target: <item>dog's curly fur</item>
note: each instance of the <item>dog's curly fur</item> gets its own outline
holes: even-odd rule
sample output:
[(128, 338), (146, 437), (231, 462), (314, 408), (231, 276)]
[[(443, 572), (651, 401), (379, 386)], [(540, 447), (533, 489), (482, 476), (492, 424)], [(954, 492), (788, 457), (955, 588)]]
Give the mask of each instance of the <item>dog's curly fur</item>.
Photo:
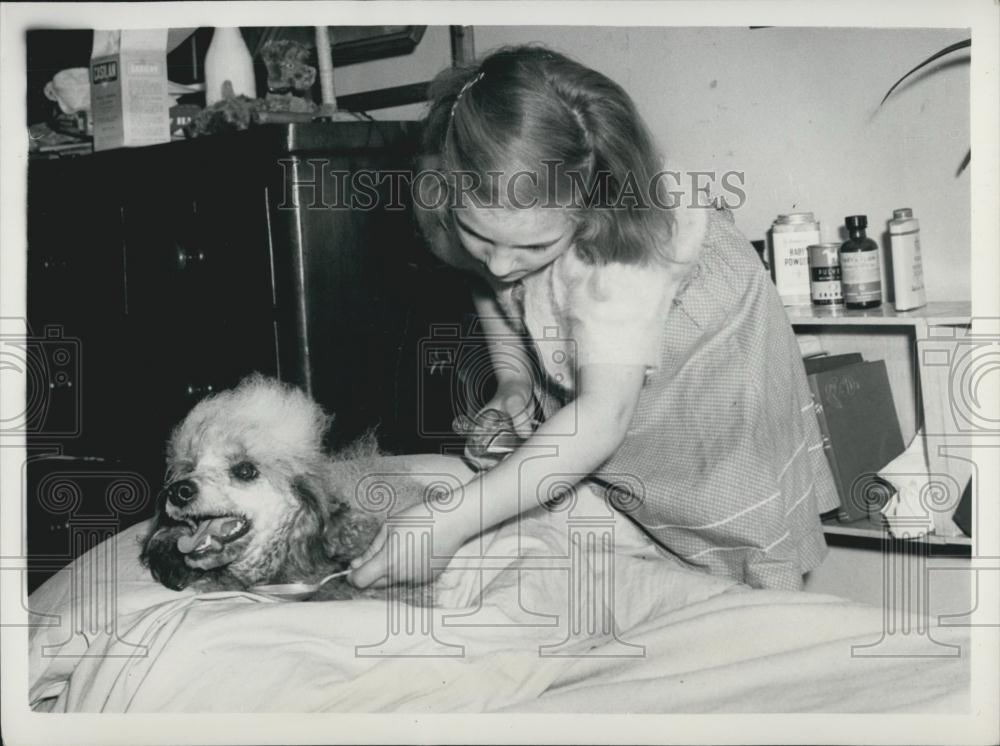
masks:
[[(323, 450), (323, 436), (333, 420), (302, 390), (255, 373), (233, 388), (200, 401), (174, 430), (167, 446), (167, 478), (149, 531), (143, 541), (140, 559), (158, 581), (172, 589), (192, 587), (202, 590), (247, 589), (255, 584), (313, 581), (347, 566), (350, 560), (364, 551), (387, 516), (358, 500), (359, 484), (378, 469), (376, 458), (381, 455), (373, 437), (367, 437), (331, 456)], [(179, 550), (178, 541), (193, 534), (193, 526), (208, 516), (235, 516), (250, 525), (246, 533), (205, 556)], [(390, 476), (379, 473), (394, 493), (393, 507), (402, 508), (423, 500), (421, 484), (404, 475)], [(166, 500), (169, 486), (183, 479), (196, 486), (196, 497), (181, 507)], [(341, 598), (367, 594), (342, 581), (328, 583), (316, 599)]]

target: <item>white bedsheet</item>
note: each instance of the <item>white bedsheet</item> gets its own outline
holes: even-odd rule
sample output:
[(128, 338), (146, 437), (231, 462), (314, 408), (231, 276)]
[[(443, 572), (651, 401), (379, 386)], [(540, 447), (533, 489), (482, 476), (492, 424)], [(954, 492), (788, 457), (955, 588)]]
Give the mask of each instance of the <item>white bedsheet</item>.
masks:
[[(583, 489), (572, 509), (507, 524), (465, 547), (441, 580), (441, 608), (403, 612), (400, 634), (388, 635), (393, 605), (373, 600), (281, 604), (253, 594), (172, 592), (153, 582), (135, 560), (143, 524), (123, 532), (44, 585), (29, 599), (33, 612), (50, 614), (51, 626), (35, 626), (30, 635), (30, 696), (33, 709), (53, 711), (155, 712), (482, 712), (486, 711), (613, 712), (964, 712), (968, 706), (968, 634), (961, 628), (936, 628), (924, 633), (896, 634), (867, 650), (886, 657), (852, 656), (852, 646), (877, 644), (883, 636), (883, 610), (827, 596), (756, 590), (689, 570), (657, 553), (625, 517), (611, 515), (595, 494)], [(614, 549), (590, 555), (586, 573), (572, 572), (568, 539), (572, 532), (606, 533), (613, 527)], [(617, 638), (586, 628), (572, 638), (573, 613), (589, 600), (613, 615)], [(103, 556), (117, 571), (112, 578), (93, 571)], [(595, 602), (602, 595), (613, 599), (610, 607)], [(386, 640), (395, 647), (367, 649)], [(88, 593), (73, 591), (73, 577)], [(407, 619), (417, 628), (406, 636)], [(433, 637), (419, 629), (429, 622)]]

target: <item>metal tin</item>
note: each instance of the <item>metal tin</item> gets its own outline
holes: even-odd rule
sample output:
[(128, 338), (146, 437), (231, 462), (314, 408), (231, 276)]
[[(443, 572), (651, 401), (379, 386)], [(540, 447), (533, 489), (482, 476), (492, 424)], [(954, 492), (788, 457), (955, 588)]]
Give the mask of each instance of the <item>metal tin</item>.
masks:
[(820, 306), (842, 305), (844, 301), (841, 280), (841, 271), (839, 255), (840, 243), (820, 243), (808, 246), (808, 255), (810, 279), (810, 289), (812, 304)]
[(820, 226), (811, 212), (804, 212), (781, 215), (774, 221), (771, 231), (771, 265), (776, 287), (784, 305), (809, 305), (811, 294), (808, 255), (807, 247), (820, 242)]

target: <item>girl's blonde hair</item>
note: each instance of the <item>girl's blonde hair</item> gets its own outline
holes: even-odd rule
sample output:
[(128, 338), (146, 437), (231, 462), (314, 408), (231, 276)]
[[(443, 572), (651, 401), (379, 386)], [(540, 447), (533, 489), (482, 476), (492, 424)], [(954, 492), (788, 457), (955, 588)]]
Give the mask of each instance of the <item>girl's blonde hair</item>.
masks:
[[(436, 156), (445, 175), (471, 174), (477, 177), (472, 194), (484, 204), (497, 204), (500, 188), (490, 172), (509, 175), (523, 170), (537, 175), (537, 180), (516, 179), (516, 196), (522, 205), (534, 200), (569, 207), (577, 224), (576, 249), (582, 258), (593, 263), (615, 262), (643, 263), (661, 254), (674, 227), (673, 215), (657, 192), (656, 176), (663, 161), (631, 99), (620, 86), (605, 76), (545, 47), (529, 45), (501, 48), (472, 66), (446, 69), (430, 84), (430, 109), (424, 125), (424, 153)], [(455, 180), (445, 179), (454, 196)]]

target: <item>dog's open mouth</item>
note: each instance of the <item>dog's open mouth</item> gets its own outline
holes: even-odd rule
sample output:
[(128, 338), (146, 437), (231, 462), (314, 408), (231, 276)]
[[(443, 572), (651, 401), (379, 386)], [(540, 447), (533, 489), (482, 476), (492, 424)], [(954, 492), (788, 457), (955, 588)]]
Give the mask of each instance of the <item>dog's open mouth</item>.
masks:
[(251, 523), (246, 517), (235, 515), (224, 515), (220, 516), (191, 516), (184, 519), (193, 531), (189, 534), (181, 535), (177, 540), (177, 549), (192, 559), (220, 551), (228, 544), (245, 535), (251, 527)]

